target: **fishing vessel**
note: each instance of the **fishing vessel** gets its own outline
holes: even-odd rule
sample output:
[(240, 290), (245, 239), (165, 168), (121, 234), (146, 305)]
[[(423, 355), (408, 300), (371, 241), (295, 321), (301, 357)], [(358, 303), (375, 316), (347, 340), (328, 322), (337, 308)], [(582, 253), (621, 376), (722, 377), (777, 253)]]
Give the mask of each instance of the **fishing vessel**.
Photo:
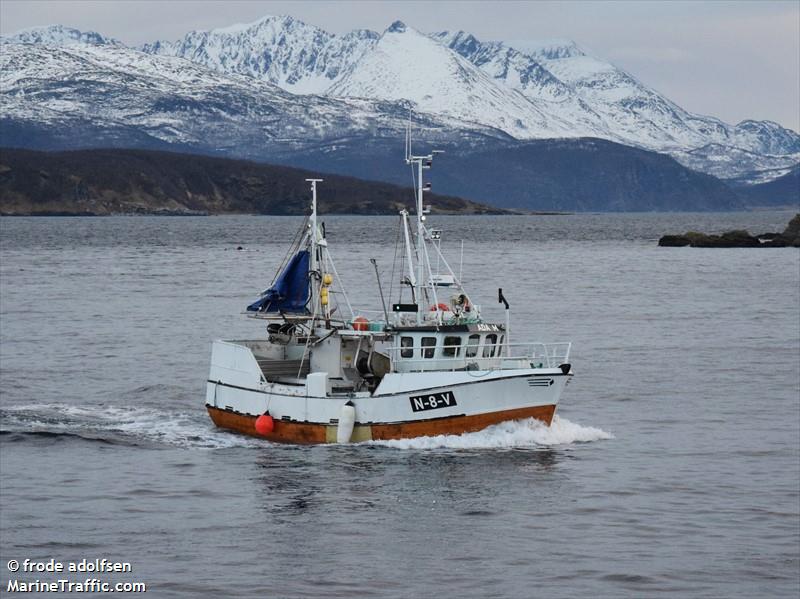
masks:
[(402, 240), (399, 300), (387, 307), (376, 262), (372, 260), (383, 305), (379, 315), (353, 310), (337, 271), (317, 209), (317, 185), (322, 179), (307, 179), (311, 188), (310, 212), (271, 285), (245, 312), (263, 327), (261, 337), (245, 340), (214, 340), (206, 394), (206, 408), (216, 426), (280, 443), (346, 443), (472, 432), (504, 421), (533, 418), (550, 425), (562, 392), (573, 373), (569, 361), (570, 343), (511, 343), (509, 307), (500, 288), (497, 299), (505, 305), (506, 323), (484, 322), (479, 304), (475, 303), (441, 252), (442, 231), (425, 224), (430, 210), (423, 199), (431, 184), (423, 183), (423, 172), (431, 168), (437, 152), (414, 156), (407, 137), (405, 162), (411, 167), (415, 182), (415, 214), (401, 210), (399, 236)]

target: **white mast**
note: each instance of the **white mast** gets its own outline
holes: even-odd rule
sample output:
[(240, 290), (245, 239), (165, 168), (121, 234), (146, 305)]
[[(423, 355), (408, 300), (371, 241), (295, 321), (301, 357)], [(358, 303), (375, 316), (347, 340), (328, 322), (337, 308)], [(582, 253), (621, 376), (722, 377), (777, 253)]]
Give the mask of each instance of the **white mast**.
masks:
[[(416, 191), (417, 207), (416, 213), (417, 221), (417, 239), (416, 250), (417, 260), (416, 301), (418, 305), (417, 314), (417, 323), (421, 325), (423, 316), (423, 308), (421, 304), (426, 285), (425, 280), (425, 269), (424, 262), (426, 258), (426, 252), (424, 252), (425, 234), (424, 222), (425, 216), (429, 211), (424, 208), (423, 194), (425, 190), (430, 190), (430, 186), (423, 183), (423, 169), (431, 168), (434, 155), (443, 152), (436, 149), (429, 154), (420, 156), (412, 155), (410, 145), (410, 132), (407, 131), (406, 158), (406, 163), (417, 169), (417, 187)], [(433, 285), (433, 280), (428, 282)]]
[(413, 297), (412, 299), (416, 304), (417, 300), (416, 293), (417, 295), (416, 279), (411, 252), (411, 245), (409, 237), (409, 227), (408, 218), (409, 214), (407, 210), (403, 209), (400, 213), (403, 220), (403, 231), (408, 263), (409, 277), (409, 281), (412, 288)]
[[(424, 285), (423, 245), (424, 244), (423, 221), (424, 217), (423, 212), (424, 209), (423, 204), (422, 161), (418, 160), (416, 164), (418, 169), (418, 179), (417, 218), (417, 245), (416, 249), (417, 253), (417, 280), (418, 286), (417, 301), (421, 302), (423, 297)], [(417, 315), (418, 324), (421, 323), (422, 313), (423, 306), (418, 306)]]
[[(306, 179), (306, 181), (311, 183), (312, 199), (310, 222), (310, 239), (311, 245), (310, 268), (311, 272), (316, 272), (318, 269), (318, 258), (317, 254), (318, 236), (317, 213), (317, 206), (316, 183), (324, 181), (323, 179)], [(319, 294), (313, 282), (312, 284), (312, 290), (314, 310), (312, 311), (315, 315), (318, 311)]]

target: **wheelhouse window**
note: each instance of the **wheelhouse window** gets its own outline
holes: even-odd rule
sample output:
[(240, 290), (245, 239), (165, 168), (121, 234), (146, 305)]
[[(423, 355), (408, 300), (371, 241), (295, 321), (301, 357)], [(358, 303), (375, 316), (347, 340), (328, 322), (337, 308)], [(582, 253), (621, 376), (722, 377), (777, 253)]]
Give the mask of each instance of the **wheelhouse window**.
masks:
[(473, 357), (477, 356), (480, 340), (480, 334), (473, 334), (469, 336), (467, 344), (465, 348), (465, 357)]
[(444, 344), (442, 353), (444, 357), (458, 357), (460, 354), (460, 346), (462, 340), (460, 336), (449, 336), (444, 338)]
[(434, 357), (436, 345), (436, 337), (422, 337), (421, 342), (422, 349), (421, 350), (423, 358), (429, 359)]
[(495, 345), (497, 341), (497, 334), (487, 334), (485, 338), (483, 350), (483, 357), (485, 358), (494, 357), (495, 353)]
[(404, 336), (400, 338), (401, 344), (401, 351), (400, 353), (402, 358), (413, 358), (413, 337)]

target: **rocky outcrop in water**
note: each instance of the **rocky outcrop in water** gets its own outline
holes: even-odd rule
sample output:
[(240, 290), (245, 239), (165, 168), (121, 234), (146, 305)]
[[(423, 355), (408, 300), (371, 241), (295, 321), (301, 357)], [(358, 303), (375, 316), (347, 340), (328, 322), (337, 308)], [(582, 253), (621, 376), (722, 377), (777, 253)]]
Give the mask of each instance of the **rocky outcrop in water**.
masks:
[(664, 247), (686, 247), (684, 246), (712, 248), (757, 247), (800, 247), (800, 212), (791, 221), (782, 233), (766, 233), (754, 236), (745, 230), (736, 230), (723, 233), (719, 235), (713, 235), (691, 231), (681, 235), (667, 235), (660, 237), (659, 246)]

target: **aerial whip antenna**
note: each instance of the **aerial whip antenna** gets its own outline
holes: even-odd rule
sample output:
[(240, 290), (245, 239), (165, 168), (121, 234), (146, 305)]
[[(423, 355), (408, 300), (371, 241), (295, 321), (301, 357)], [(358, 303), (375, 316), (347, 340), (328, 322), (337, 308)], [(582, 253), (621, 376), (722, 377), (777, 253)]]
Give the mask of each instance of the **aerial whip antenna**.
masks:
[(370, 261), (374, 267), (382, 304), (383, 309), (385, 318), (386, 325), (388, 326), (390, 322), (382, 288), (380, 276), (378, 270), (376, 259), (370, 257)]
[(410, 138), (411, 118), (409, 113), (406, 130), (405, 141), (405, 158), (407, 162), (411, 155), (411, 142)]

